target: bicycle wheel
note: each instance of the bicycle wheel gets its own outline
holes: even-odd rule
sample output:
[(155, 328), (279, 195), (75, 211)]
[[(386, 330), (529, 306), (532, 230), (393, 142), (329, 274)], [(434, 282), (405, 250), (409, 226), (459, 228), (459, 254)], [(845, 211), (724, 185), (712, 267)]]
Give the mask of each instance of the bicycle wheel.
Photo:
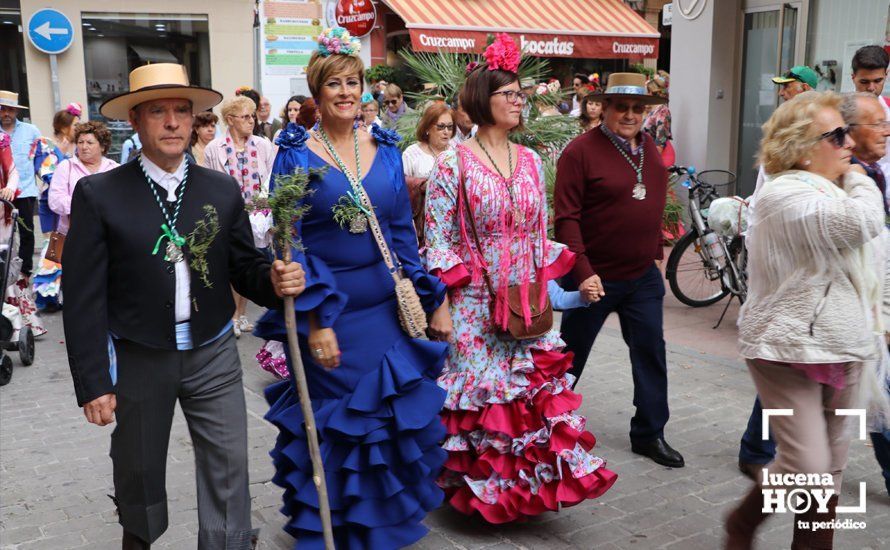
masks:
[(701, 252), (697, 230), (691, 228), (675, 245), (668, 259), (666, 270), (666, 277), (672, 292), (679, 301), (691, 307), (703, 307), (716, 303), (728, 294), (728, 290), (723, 286), (719, 273), (715, 273), (708, 266)]

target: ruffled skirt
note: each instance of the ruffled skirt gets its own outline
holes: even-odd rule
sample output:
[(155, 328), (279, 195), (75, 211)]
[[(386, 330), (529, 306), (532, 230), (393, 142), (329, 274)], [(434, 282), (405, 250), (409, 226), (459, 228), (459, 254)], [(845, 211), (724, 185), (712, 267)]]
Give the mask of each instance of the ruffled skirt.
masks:
[[(334, 327), (343, 353), (341, 366), (328, 373), (315, 364), (306, 353), (303, 358), (309, 380), (335, 534), (337, 549), (385, 549), (406, 547), (423, 537), (428, 530), (420, 523), (427, 513), (440, 505), (444, 495), (435, 482), (447, 455), (439, 445), (445, 434), (439, 414), (446, 393), (435, 384), (447, 351), (444, 344), (410, 339), (402, 333), (387, 304), (382, 312), (364, 311), (357, 315), (343, 314)], [(290, 518), (284, 529), (296, 538), (300, 550), (323, 547), (317, 490), (312, 481), (312, 466), (299, 402), (290, 379), (269, 386), (265, 394), (271, 408), (265, 417), (281, 431), (271, 453), (276, 471), (273, 481), (284, 489), (282, 512)], [(366, 317), (376, 322), (362, 321)]]
[(564, 344), (555, 330), (533, 341), (501, 341), (489, 326), (487, 308), (474, 290), (460, 289), (452, 293), (452, 313), (455, 329), (455, 343), (439, 384), (448, 394), (442, 416), (448, 434), (443, 447), (450, 453), (439, 481), (453, 507), (468, 515), (478, 512), (486, 521), (496, 524), (521, 520), (549, 511), (555, 511), (604, 494), (618, 477), (605, 467), (605, 461), (592, 452), (596, 442), (594, 435), (586, 430), (586, 419), (574, 413), (581, 403), (581, 396), (571, 390), (573, 379), (567, 372), (571, 366), (571, 355), (562, 352)]

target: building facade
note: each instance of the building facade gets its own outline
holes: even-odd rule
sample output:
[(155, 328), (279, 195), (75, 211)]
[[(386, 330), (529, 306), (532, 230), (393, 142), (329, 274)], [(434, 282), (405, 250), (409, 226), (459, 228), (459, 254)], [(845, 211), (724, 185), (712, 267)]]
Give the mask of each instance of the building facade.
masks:
[(887, 45), (889, 0), (805, 0), (786, 2), (770, 0), (673, 0), (670, 103), (678, 163), (695, 166), (700, 169), (729, 169), (737, 174), (737, 193), (746, 197), (753, 192), (757, 170), (755, 158), (761, 135), (761, 127), (778, 105), (777, 87), (770, 79), (796, 65), (808, 65), (821, 75), (818, 90), (853, 91), (850, 61), (856, 49), (867, 44)]

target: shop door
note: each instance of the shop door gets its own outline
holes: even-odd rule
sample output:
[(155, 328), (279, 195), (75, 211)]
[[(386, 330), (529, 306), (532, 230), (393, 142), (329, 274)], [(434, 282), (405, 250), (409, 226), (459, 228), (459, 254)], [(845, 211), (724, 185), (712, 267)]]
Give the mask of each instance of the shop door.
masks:
[(770, 79), (790, 69), (794, 64), (798, 25), (799, 3), (789, 3), (748, 11), (744, 15), (742, 78), (741, 85), (742, 90), (737, 160), (738, 192), (742, 197), (750, 196), (754, 190), (758, 171), (757, 154), (761, 137), (761, 128), (778, 105), (777, 85)]

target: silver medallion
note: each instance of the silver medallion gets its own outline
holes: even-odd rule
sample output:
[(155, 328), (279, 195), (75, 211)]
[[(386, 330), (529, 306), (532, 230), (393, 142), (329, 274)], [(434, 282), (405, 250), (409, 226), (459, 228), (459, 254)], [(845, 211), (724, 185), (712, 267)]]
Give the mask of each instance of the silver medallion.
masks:
[(641, 183), (639, 182), (634, 185), (632, 192), (632, 197), (636, 200), (644, 200), (646, 197), (646, 187)]
[(178, 263), (183, 261), (184, 256), (181, 248), (172, 242), (168, 241), (166, 248), (165, 260), (172, 263)]
[(357, 234), (361, 234), (367, 232), (369, 226), (367, 217), (364, 215), (357, 215), (351, 219), (349, 225), (349, 229), (350, 233)]

